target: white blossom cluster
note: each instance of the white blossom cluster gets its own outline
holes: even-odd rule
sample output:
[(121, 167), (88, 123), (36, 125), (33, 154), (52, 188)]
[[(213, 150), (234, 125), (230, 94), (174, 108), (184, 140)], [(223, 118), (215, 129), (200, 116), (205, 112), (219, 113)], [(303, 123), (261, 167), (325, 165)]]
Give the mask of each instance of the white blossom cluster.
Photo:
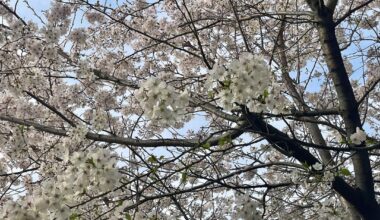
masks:
[(95, 151), (79, 152), (75, 152), (70, 158), (70, 164), (69, 168), (65, 171), (63, 175), (58, 178), (64, 189), (69, 190), (65, 193), (77, 193), (89, 192), (94, 190), (107, 191), (112, 189), (118, 181), (119, 174), (116, 167), (116, 160), (108, 150), (104, 149), (96, 149)]
[(248, 197), (249, 196), (236, 196), (235, 199), (236, 206), (235, 209), (236, 212), (234, 213), (236, 214), (235, 219), (246, 220), (260, 220), (262, 219), (261, 216), (257, 210), (257, 204)]
[[(23, 200), (22, 204), (12, 201), (7, 201), (4, 205), (1, 211), (0, 215), (1, 219), (12, 220), (30, 220), (49, 219), (54, 219), (54, 214), (51, 215), (51, 218), (50, 217), (49, 215), (45, 213), (45, 215), (37, 210), (39, 207), (40, 209), (39, 205), (35, 205), (29, 204)], [(62, 219), (64, 218), (60, 218), (57, 214), (57, 220), (60, 219), (64, 220)], [(66, 220), (67, 218), (69, 216), (66, 216)]]
[(318, 162), (312, 165), (312, 167), (313, 169), (319, 171), (323, 170), (323, 165), (320, 163)]
[(43, 52), (43, 48), (42, 44), (38, 41), (32, 41), (31, 43), (26, 46), (30, 54), (30, 55), (34, 56), (39, 57), (41, 56)]
[(70, 5), (66, 4), (62, 4), (57, 2), (55, 3), (54, 3), (49, 14), (48, 13), (48, 18), (49, 22), (58, 22), (67, 18), (70, 16), (72, 11)]
[(105, 20), (104, 15), (101, 14), (101, 13), (90, 11), (85, 14), (86, 18), (89, 23), (94, 24), (98, 22), (100, 23), (104, 21)]
[(88, 79), (89, 81), (93, 81), (95, 78), (95, 74), (92, 73), (91, 68), (88, 61), (82, 60), (81, 59), (78, 63), (78, 67), (79, 67), (77, 71), (77, 77), (79, 78)]
[(73, 29), (69, 36), (69, 39), (75, 43), (79, 45), (81, 45), (85, 44), (86, 40), (88, 36), (87, 37), (86, 30), (83, 28), (75, 28), (77, 29)]
[(57, 43), (60, 37), (65, 33), (64, 30), (61, 29), (57, 27), (51, 26), (47, 26), (41, 30), (44, 36), (46, 41), (49, 43)]
[(270, 111), (275, 114), (284, 112), (286, 99), (281, 94), (281, 88), (279, 84), (274, 82), (274, 78), (269, 70), (267, 65), (262, 58), (247, 53), (241, 55), (239, 59), (234, 61), (225, 68), (221, 66), (217, 66), (211, 71), (205, 86), (211, 94), (216, 90), (219, 104), (229, 111), (233, 108), (235, 103), (246, 105), (251, 111), (258, 112)]
[(301, 172), (296, 169), (292, 169), (294, 170), (290, 173), (290, 177), (289, 175), (291, 181), (294, 183), (299, 183), (301, 178), (303, 177), (301, 173)]
[(14, 130), (14, 135), (13, 137), (14, 145), (18, 147), (16, 148), (22, 148), (26, 145), (26, 141), (24, 135), (24, 131), (26, 129), (22, 126), (18, 126), (17, 129)]
[(185, 110), (189, 102), (189, 95), (187, 91), (185, 91), (179, 94), (178, 93), (175, 88), (158, 79), (159, 78), (152, 77), (145, 81), (137, 92), (136, 94), (136, 98), (144, 110), (145, 115), (152, 120), (156, 120), (163, 125), (173, 125), (176, 121), (181, 119), (185, 115), (186, 111)]
[(79, 202), (81, 196), (112, 190), (119, 181), (119, 174), (115, 166), (116, 160), (107, 149), (97, 149), (93, 151), (76, 152), (71, 156), (69, 165), (65, 171), (55, 179), (51, 179), (44, 182), (40, 188), (34, 191), (32, 195), (19, 201), (8, 201), (0, 212), (1, 219), (18, 220), (32, 220), (47, 219), (64, 220), (68, 219), (71, 214), (69, 206)]
[(348, 214), (344, 207), (345, 206), (340, 205), (336, 203), (336, 199), (331, 197), (329, 198), (324, 200), (320, 202), (322, 204), (315, 205), (315, 209), (316, 207), (318, 211), (319, 209), (319, 219), (338, 220), (347, 219)]
[(83, 125), (78, 125), (80, 126), (70, 128), (67, 133), (67, 134), (70, 138), (70, 143), (75, 144), (77, 144), (84, 140), (88, 131), (87, 127)]
[(106, 112), (99, 110), (95, 110), (94, 113), (92, 123), (92, 127), (93, 125), (94, 129), (99, 131), (105, 128), (107, 125), (108, 119), (107, 121), (107, 116)]
[(350, 139), (352, 143), (356, 145), (360, 145), (362, 142), (366, 140), (366, 133), (358, 127), (356, 128), (356, 132), (350, 135)]
[(329, 183), (333, 181), (334, 181), (336, 174), (336, 173), (331, 170), (326, 170), (324, 173), (322, 181)]

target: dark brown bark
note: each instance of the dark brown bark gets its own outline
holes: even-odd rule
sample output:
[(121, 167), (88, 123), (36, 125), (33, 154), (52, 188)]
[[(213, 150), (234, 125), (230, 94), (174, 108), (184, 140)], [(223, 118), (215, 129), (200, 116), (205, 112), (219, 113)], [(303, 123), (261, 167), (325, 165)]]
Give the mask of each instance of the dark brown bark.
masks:
[(282, 153), (287, 156), (296, 158), (300, 162), (303, 164), (306, 164), (310, 166), (316, 163), (319, 163), (319, 160), (316, 158), (307, 150), (301, 145), (295, 141), (291, 139), (288, 135), (282, 132), (269, 124), (265, 122), (259, 114), (249, 112), (246, 108), (244, 110), (246, 118), (250, 125), (249, 128), (253, 133), (257, 133), (264, 137), (273, 147)]
[[(251, 131), (255, 133), (259, 133), (270, 143), (278, 150), (286, 156), (293, 157), (299, 161), (303, 164), (312, 165), (319, 162), (310, 152), (305, 149), (298, 143), (289, 138), (286, 134), (280, 131), (274, 127), (268, 124), (257, 114), (248, 112), (245, 108), (245, 114), (250, 125)], [(344, 198), (364, 219), (368, 220), (372, 220), (379, 219), (380, 213), (380, 209), (376, 201), (371, 199), (359, 188), (355, 188), (346, 183), (342, 178), (338, 176), (333, 180), (332, 184), (332, 188)]]
[(363, 192), (359, 189), (354, 189), (349, 185), (340, 177), (336, 177), (332, 183), (332, 188), (336, 191), (347, 201), (360, 213), (363, 219), (368, 220), (378, 220), (380, 217), (380, 209), (376, 201), (372, 200), (368, 200)]
[[(295, 103), (298, 108), (304, 111), (309, 111), (311, 110), (299, 93), (294, 85), (293, 80), (289, 77), (288, 64), (286, 53), (285, 41), (284, 37), (285, 25), (285, 19), (282, 23), (278, 37), (277, 43), (278, 43), (279, 54), (280, 62), (282, 70), (282, 76), (288, 89), (290, 95), (292, 96)], [(326, 142), (322, 135), (322, 133), (318, 125), (319, 124), (305, 122), (305, 126), (306, 126), (311, 136), (314, 143), (321, 146), (327, 146)], [(331, 154), (328, 150), (318, 149), (318, 152), (321, 158), (324, 165), (333, 165), (335, 164), (332, 158)], [(346, 201), (345, 202), (348, 207), (351, 216), (351, 220), (359, 220), (361, 219), (359, 214), (353, 206), (353, 205)], [(300, 117), (303, 118), (310, 119), (314, 119), (314, 117)], [(335, 184), (335, 187), (339, 187), (339, 185)], [(336, 7), (332, 5), (331, 7)], [(333, 4), (333, 2), (330, 3)]]
[[(335, 24), (333, 20), (333, 11), (323, 5), (323, 1), (319, 0), (306, 0), (312, 10), (314, 11), (317, 22), (317, 29), (319, 34), (319, 38), (324, 57), (332, 79), (339, 102), (340, 112), (344, 122), (347, 136), (349, 137), (352, 133), (354, 133), (357, 127), (361, 128), (361, 123), (356, 99), (346, 70), (344, 64), (335, 32)], [(351, 195), (342, 195), (345, 191), (335, 189), (339, 193), (356, 208), (364, 219), (379, 219), (380, 215), (380, 208), (375, 198), (372, 171), (370, 164), (369, 156), (367, 151), (357, 151), (352, 157), (355, 175), (356, 193)]]

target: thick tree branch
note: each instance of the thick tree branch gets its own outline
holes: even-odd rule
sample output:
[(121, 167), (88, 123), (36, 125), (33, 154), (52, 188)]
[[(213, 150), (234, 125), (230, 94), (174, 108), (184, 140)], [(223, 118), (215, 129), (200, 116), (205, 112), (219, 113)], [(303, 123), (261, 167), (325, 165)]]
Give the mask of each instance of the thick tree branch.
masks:
[[(352, 86), (345, 68), (338, 42), (335, 33), (335, 24), (333, 20), (333, 11), (331, 11), (323, 5), (323, 1), (311, 0), (306, 0), (310, 7), (315, 13), (317, 20), (317, 28), (324, 57), (332, 79), (339, 102), (340, 110), (345, 126), (347, 137), (354, 133), (357, 127), (361, 128), (361, 122), (358, 110), (358, 105), (355, 98)], [(368, 152), (364, 151), (360, 151), (355, 153), (352, 157), (355, 174), (355, 182), (359, 189), (361, 200), (355, 203), (351, 202), (364, 218), (368, 219), (368, 212), (364, 212), (357, 204), (364, 200), (368, 202), (367, 206), (372, 208), (368, 211), (377, 216), (380, 216), (380, 209), (375, 199), (373, 177)], [(364, 147), (363, 143), (360, 147)]]
[(257, 132), (266, 138), (268, 142), (275, 146), (280, 152), (288, 156), (294, 157), (299, 161), (304, 164), (312, 165), (320, 161), (315, 157), (308, 151), (299, 144), (291, 140), (287, 135), (264, 121), (260, 116), (255, 113), (250, 113), (245, 107), (244, 113), (248, 121), (253, 132)]
[[(266, 138), (268, 142), (280, 148), (280, 152), (288, 156), (291, 156), (295, 158), (303, 164), (312, 165), (319, 162), (310, 152), (304, 149), (301, 145), (296, 142), (289, 140), (288, 136), (270, 125), (266, 123), (256, 114), (247, 112), (246, 116), (248, 120), (251, 124), (253, 131), (259, 131)], [(373, 216), (377, 216), (380, 210), (375, 200), (369, 200), (365, 193), (363, 193), (360, 189), (356, 189), (352, 187), (348, 184), (340, 177), (336, 177), (333, 182), (332, 187), (335, 190), (352, 205), (353, 205), (358, 212), (366, 219), (375, 220)], [(366, 210), (369, 206), (370, 210)]]
[[(174, 147), (178, 146), (183, 147), (198, 147), (203, 144), (208, 143), (211, 147), (219, 144), (220, 139), (228, 138), (232, 140), (238, 137), (246, 131), (247, 123), (243, 123), (235, 129), (231, 129), (218, 136), (211, 136), (203, 140), (191, 139), (156, 139), (144, 140), (129, 138), (115, 136), (109, 135), (98, 134), (90, 132), (86, 133), (86, 138), (90, 140), (104, 142), (109, 143), (113, 143), (125, 145), (129, 145), (141, 147), (160, 147), (158, 146)], [(56, 135), (61, 136), (68, 136), (67, 131), (43, 125), (27, 120), (20, 119), (5, 115), (0, 115), (0, 120), (10, 122), (16, 124), (32, 127), (39, 131), (45, 132)]]

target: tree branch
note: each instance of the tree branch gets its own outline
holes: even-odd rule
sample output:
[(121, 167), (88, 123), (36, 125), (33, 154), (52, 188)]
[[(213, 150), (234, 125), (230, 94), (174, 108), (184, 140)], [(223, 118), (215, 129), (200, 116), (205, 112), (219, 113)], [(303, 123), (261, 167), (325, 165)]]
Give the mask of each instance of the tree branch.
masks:
[(27, 91), (23, 91), (37, 101), (41, 104), (48, 108), (49, 109), (60, 117), (65, 121), (71, 125), (71, 126), (76, 127), (75, 123), (69, 119), (60, 112), (53, 106), (52, 106), (35, 95)]
[[(238, 137), (246, 131), (247, 123), (243, 123), (235, 129), (231, 129), (224, 133), (215, 137), (211, 136), (203, 140), (193, 139), (158, 139), (144, 140), (129, 138), (115, 136), (109, 135), (98, 134), (90, 132), (86, 133), (86, 138), (91, 140), (109, 143), (113, 143), (125, 145), (129, 145), (141, 147), (157, 147), (161, 146), (172, 147), (178, 146), (185, 147), (200, 147), (207, 142), (211, 146), (218, 145), (219, 141), (228, 137), (232, 140)], [(36, 130), (60, 136), (68, 136), (67, 131), (43, 125), (27, 120), (20, 119), (5, 115), (0, 115), (0, 120), (9, 122), (21, 125), (29, 126), (35, 128)]]

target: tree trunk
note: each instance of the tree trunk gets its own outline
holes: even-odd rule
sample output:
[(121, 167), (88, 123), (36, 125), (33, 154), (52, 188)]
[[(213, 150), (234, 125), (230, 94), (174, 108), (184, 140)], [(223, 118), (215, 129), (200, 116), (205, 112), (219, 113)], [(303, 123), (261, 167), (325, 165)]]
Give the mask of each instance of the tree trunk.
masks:
[[(345, 126), (347, 138), (354, 133), (357, 127), (361, 128), (361, 124), (358, 107), (350, 81), (344, 65), (338, 42), (335, 33), (335, 25), (333, 19), (333, 13), (321, 3), (318, 8), (312, 8), (316, 14), (317, 24), (317, 28), (322, 49), (325, 61), (330, 72), (337, 95), (340, 109), (340, 115), (342, 116)], [(370, 164), (369, 156), (367, 151), (356, 151), (352, 157), (355, 175), (355, 182), (357, 187), (358, 195), (355, 199), (359, 199), (362, 201), (356, 201), (354, 206), (362, 216), (365, 219), (380, 219), (380, 208), (375, 198), (372, 171)]]

